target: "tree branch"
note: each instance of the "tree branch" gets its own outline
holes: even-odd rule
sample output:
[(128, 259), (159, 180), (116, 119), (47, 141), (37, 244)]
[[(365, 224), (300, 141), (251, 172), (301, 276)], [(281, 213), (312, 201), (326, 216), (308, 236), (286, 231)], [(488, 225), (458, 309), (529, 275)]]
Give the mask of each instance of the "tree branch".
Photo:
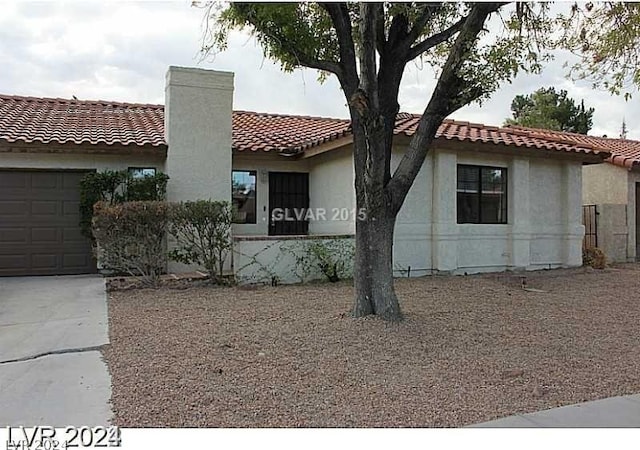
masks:
[[(470, 97), (481, 95), (474, 87), (466, 85), (465, 81), (460, 78), (459, 71), (473, 49), (478, 36), (490, 14), (502, 7), (504, 3), (476, 3), (464, 20), (459, 34), (451, 49), (431, 98), (418, 124), (418, 128), (396, 170), (387, 186), (388, 192), (395, 210), (399, 210), (417, 174), (421, 168), (428, 151), (439, 127), (445, 117), (460, 107), (475, 99)], [(467, 95), (461, 95), (465, 90)]]
[(467, 17), (464, 17), (448, 28), (425, 39), (409, 49), (407, 57), (407, 61), (410, 61), (432, 48), (444, 42), (461, 30), (466, 21)]
[(421, 4), (422, 12), (416, 20), (413, 26), (407, 35), (406, 39), (407, 47), (409, 47), (419, 38), (423, 31), (425, 26), (437, 11), (442, 8), (442, 3), (425, 3)]
[(306, 67), (323, 71), (332, 73), (336, 75), (339, 80), (343, 78), (344, 72), (342, 67), (339, 63), (332, 61), (315, 59), (310, 57), (307, 55), (301, 55), (296, 53), (292, 55), (299, 60), (300, 64)]
[(379, 54), (382, 55), (385, 51), (386, 44), (385, 31), (384, 8), (383, 3), (377, 3), (375, 9), (375, 25), (376, 47)]
[(378, 9), (374, 3), (366, 2), (360, 3), (360, 53), (359, 57), (361, 78), (360, 82), (360, 86), (365, 92), (369, 98), (369, 102), (374, 102), (377, 110), (377, 96), (378, 98), (377, 85), (376, 38), (376, 30), (378, 21)]
[(331, 19), (337, 35), (339, 47), (340, 57), (343, 73), (343, 77), (340, 81), (346, 96), (348, 99), (357, 89), (359, 84), (359, 80), (356, 63), (356, 59), (355, 46), (353, 41), (351, 21), (346, 3), (319, 3), (327, 12)]

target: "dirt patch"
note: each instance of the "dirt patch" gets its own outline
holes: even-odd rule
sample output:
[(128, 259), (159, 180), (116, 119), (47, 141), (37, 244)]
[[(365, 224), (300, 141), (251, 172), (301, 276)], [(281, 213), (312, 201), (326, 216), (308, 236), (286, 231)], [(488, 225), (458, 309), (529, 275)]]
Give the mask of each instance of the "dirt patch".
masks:
[(605, 397), (640, 392), (640, 265), (626, 265), (601, 271), (580, 269), (526, 273), (526, 291), (520, 275), (507, 274), (455, 277), (431, 277), (397, 280), (397, 290), (407, 319), (399, 324), (389, 324), (374, 318), (352, 319), (349, 314), (352, 302), (352, 288), (348, 283), (244, 289), (195, 287), (185, 290), (135, 290), (111, 293), (109, 305), (111, 345), (104, 351), (113, 379), (112, 401), (117, 425), (131, 427), (161, 426), (180, 427), (408, 427), (457, 426)]

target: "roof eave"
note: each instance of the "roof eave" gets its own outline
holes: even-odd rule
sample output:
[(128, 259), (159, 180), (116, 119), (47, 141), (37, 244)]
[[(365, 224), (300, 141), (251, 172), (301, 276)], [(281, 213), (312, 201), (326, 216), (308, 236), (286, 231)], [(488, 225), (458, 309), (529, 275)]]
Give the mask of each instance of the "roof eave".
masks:
[(168, 146), (165, 144), (145, 144), (141, 145), (135, 144), (107, 144), (101, 143), (97, 144), (85, 143), (64, 143), (50, 142), (46, 143), (38, 142), (8, 142), (4, 140), (0, 140), (0, 153), (57, 153), (80, 154), (91, 154), (136, 155), (154, 155), (166, 157)]
[(607, 160), (608, 163), (627, 169), (631, 171), (640, 166), (640, 161), (634, 159), (623, 155), (611, 155)]
[(326, 141), (322, 143), (308, 148), (303, 151), (300, 156), (301, 159), (304, 159), (320, 155), (329, 151), (336, 150), (347, 146), (353, 143), (353, 136), (350, 134), (343, 136), (336, 139)]
[(574, 150), (569, 150), (551, 149), (533, 146), (520, 146), (497, 143), (464, 140), (450, 139), (439, 137), (434, 142), (434, 147), (440, 149), (461, 150), (508, 155), (512, 156), (516, 155), (521, 156), (559, 160), (569, 160), (583, 163), (584, 164), (597, 164), (605, 162), (609, 157), (611, 153), (600, 151), (594, 152), (589, 149), (584, 149), (584, 151)]

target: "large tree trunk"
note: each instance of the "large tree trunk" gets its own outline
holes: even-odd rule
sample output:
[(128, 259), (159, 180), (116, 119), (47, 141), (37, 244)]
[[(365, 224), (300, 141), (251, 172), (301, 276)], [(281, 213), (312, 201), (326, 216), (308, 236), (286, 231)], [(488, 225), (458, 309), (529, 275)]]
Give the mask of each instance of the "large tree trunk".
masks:
[(359, 317), (374, 314), (386, 320), (397, 321), (403, 318), (394, 288), (393, 271), (393, 239), (395, 218), (386, 218), (369, 217), (356, 223), (355, 295), (354, 317)]
[(361, 116), (357, 113), (352, 115), (354, 138), (354, 152), (356, 203), (356, 245), (354, 275), (355, 299), (353, 315), (359, 317), (374, 314), (391, 321), (399, 321), (403, 318), (394, 288), (393, 271), (393, 237), (397, 212), (391, 203), (391, 198), (387, 195), (385, 187), (389, 165), (386, 161), (390, 157), (391, 141), (384, 138), (385, 134), (384, 120), (361, 120)]
[[(489, 15), (500, 8), (501, 4), (475, 5), (462, 23), (450, 28), (451, 34), (443, 33), (441, 43), (460, 30), (447, 59), (431, 99), (420, 120), (417, 131), (393, 175), (390, 170), (394, 126), (399, 107), (397, 100), (400, 84), (406, 63), (416, 56), (409, 56), (412, 50), (419, 49), (418, 54), (436, 45), (439, 38), (411, 47), (422, 31), (421, 27), (408, 33), (406, 19), (393, 20), (386, 40), (384, 24), (384, 8), (381, 3), (364, 3), (360, 4), (359, 37), (359, 77), (353, 63), (345, 72), (340, 72), (339, 77), (350, 108), (351, 122), (354, 139), (354, 156), (356, 203), (359, 218), (356, 224), (355, 293), (354, 317), (376, 314), (387, 320), (402, 320), (402, 315), (394, 288), (393, 271), (393, 239), (396, 217), (422, 165), (439, 126), (447, 115), (483, 94), (482, 86), (465, 83), (460, 71)], [(329, 11), (342, 39), (341, 46), (349, 50), (347, 61), (355, 62), (354, 46), (350, 36), (351, 28), (341, 26), (348, 13), (345, 8), (340, 12), (329, 6)], [(432, 12), (426, 10), (423, 20), (427, 20)]]
[[(358, 57), (360, 64), (360, 76), (355, 75), (350, 81), (342, 85), (349, 104), (354, 143), (354, 161), (357, 216), (356, 227), (356, 253), (354, 273), (355, 299), (354, 316), (359, 317), (374, 314), (388, 320), (401, 320), (402, 316), (393, 281), (393, 236), (396, 217), (399, 208), (395, 207), (387, 185), (391, 179), (390, 168), (393, 129), (398, 109), (397, 96), (404, 62), (389, 57), (384, 38), (384, 6), (380, 3), (360, 3), (360, 19), (359, 23), (360, 45)], [(385, 69), (377, 70), (377, 50), (385, 64)]]

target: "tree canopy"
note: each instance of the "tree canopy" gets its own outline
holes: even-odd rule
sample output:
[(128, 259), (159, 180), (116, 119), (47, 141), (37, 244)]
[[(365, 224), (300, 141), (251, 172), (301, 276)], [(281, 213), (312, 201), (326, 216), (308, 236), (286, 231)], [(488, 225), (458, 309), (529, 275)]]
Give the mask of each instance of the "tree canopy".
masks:
[(506, 120), (505, 124), (572, 132), (586, 135), (593, 125), (592, 119), (594, 108), (585, 108), (584, 101), (577, 105), (573, 99), (569, 98), (565, 90), (556, 91), (554, 87), (541, 88), (529, 95), (518, 95), (512, 100), (511, 107), (513, 117)]
[(631, 92), (640, 86), (640, 3), (624, 2), (589, 2), (585, 3), (574, 3), (570, 12), (559, 17), (560, 28), (564, 32), (556, 45), (569, 50), (580, 57), (578, 62), (570, 67), (570, 74), (574, 80), (590, 80), (594, 88), (604, 88), (617, 95), (623, 94), (626, 99), (631, 98)]
[[(499, 87), (502, 81), (509, 80), (521, 71), (539, 72), (543, 61), (550, 56), (541, 50), (552, 47), (550, 33), (554, 22), (548, 15), (548, 3), (517, 4), (499, 3), (477, 4), (462, 2), (403, 3), (386, 2), (376, 3), (370, 14), (375, 17), (371, 34), (375, 53), (404, 70), (406, 63), (419, 58), (435, 67), (443, 67), (466, 21), (475, 16), (479, 26), (472, 36), (464, 36), (469, 41), (457, 56), (456, 64), (460, 64), (458, 76), (464, 98), (457, 99), (466, 103), (487, 97)], [(342, 83), (348, 75), (358, 75), (360, 55), (365, 43), (361, 34), (364, 23), (359, 3), (316, 3), (312, 2), (290, 3), (230, 3), (208, 2), (207, 6), (208, 26), (206, 30), (202, 49), (204, 53), (226, 49), (228, 33), (233, 30), (247, 30), (262, 47), (266, 57), (281, 64), (282, 69), (288, 72), (304, 67), (320, 70), (323, 76), (335, 74)], [(374, 63), (382, 78), (386, 61), (381, 60)], [(485, 26), (492, 17), (496, 19), (493, 26), (498, 31), (494, 33)]]

